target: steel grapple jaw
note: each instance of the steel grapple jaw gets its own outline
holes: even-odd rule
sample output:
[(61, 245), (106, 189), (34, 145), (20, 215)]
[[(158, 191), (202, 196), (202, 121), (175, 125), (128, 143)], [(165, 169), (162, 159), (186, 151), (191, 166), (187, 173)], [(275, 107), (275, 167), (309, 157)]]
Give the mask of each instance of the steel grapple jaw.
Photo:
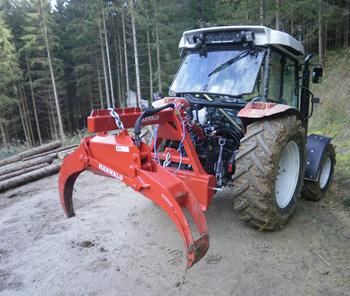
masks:
[[(187, 260), (187, 268), (190, 267), (205, 255), (209, 247), (208, 230), (204, 213), (210, 203), (212, 195), (212, 189), (215, 185), (215, 178), (205, 173), (198, 165), (198, 159), (192, 159), (190, 149), (182, 161), (189, 163), (193, 162), (193, 171), (178, 170), (161, 165), (159, 159), (154, 160), (151, 147), (142, 142), (137, 146), (134, 140), (128, 133), (126, 129), (121, 131), (118, 135), (111, 135), (101, 131), (102, 127), (101, 120), (105, 122), (104, 129), (110, 128), (114, 121), (109, 115), (108, 110), (98, 110), (100, 113), (92, 114), (89, 118), (88, 125), (93, 132), (98, 132), (95, 136), (84, 138), (78, 149), (64, 159), (59, 176), (59, 191), (61, 204), (67, 217), (74, 217), (74, 211), (72, 195), (75, 181), (81, 172), (89, 170), (95, 173), (116, 179), (128, 185), (154, 202), (165, 211), (176, 226), (184, 242)], [(159, 132), (162, 126), (167, 127), (167, 122), (172, 121), (173, 130), (169, 133), (174, 135), (177, 130), (181, 139), (181, 122), (177, 122), (179, 114), (175, 115), (174, 110), (165, 110), (160, 112), (158, 117), (153, 117), (153, 121), (159, 124)], [(123, 109), (125, 117), (120, 116), (124, 123), (125, 128), (130, 127), (141, 114), (140, 110), (133, 108)], [(194, 239), (190, 228), (190, 224), (184, 213), (186, 209), (200, 236)], [(187, 134), (185, 149), (194, 148)], [(166, 157), (160, 154), (158, 158)], [(179, 130), (175, 129), (178, 123)], [(120, 109), (115, 110), (120, 113)]]

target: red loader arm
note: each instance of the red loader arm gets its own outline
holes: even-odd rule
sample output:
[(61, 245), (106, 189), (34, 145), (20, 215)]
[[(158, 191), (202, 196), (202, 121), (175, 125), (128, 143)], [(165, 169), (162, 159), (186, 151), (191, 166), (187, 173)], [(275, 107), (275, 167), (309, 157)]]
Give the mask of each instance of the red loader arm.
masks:
[[(207, 225), (203, 211), (207, 209), (212, 197), (216, 181), (214, 176), (206, 174), (201, 165), (189, 136), (186, 132), (183, 138), (183, 126), (184, 110), (178, 110), (169, 109), (161, 111), (155, 115), (143, 119), (142, 124), (159, 124), (158, 131), (158, 140), (166, 139), (179, 140), (183, 139), (183, 145), (186, 152), (186, 156), (180, 157), (178, 152), (170, 149), (166, 152), (158, 152), (157, 156), (161, 161), (167, 158), (171, 161), (191, 165), (192, 170), (180, 170), (161, 165), (159, 160), (154, 160), (152, 150), (148, 145), (142, 142), (138, 146), (125, 129), (133, 126), (142, 113), (138, 108), (127, 108), (123, 109), (115, 109), (124, 125), (124, 129), (117, 135), (108, 135), (106, 131), (116, 129), (116, 123), (109, 110), (94, 110), (88, 120), (88, 128), (90, 132), (97, 132), (97, 135), (83, 139), (78, 149), (64, 159), (59, 176), (59, 185), (60, 201), (65, 212), (68, 217), (74, 216), (74, 211), (72, 197), (73, 187), (76, 179), (82, 171), (89, 170), (121, 181), (138, 191), (158, 205), (166, 212), (175, 224), (183, 239), (187, 254), (187, 268), (191, 266), (205, 255), (209, 246)], [(199, 238), (194, 240), (187, 220), (182, 209), (187, 208), (199, 233)]]

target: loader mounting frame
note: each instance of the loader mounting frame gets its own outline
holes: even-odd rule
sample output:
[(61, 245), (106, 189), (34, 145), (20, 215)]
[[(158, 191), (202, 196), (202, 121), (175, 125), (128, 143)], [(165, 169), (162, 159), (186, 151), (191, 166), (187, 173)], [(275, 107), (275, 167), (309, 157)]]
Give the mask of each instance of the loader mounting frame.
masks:
[[(60, 201), (67, 217), (75, 216), (72, 195), (75, 181), (81, 172), (88, 170), (98, 174), (113, 178), (123, 182), (153, 201), (167, 213), (179, 231), (184, 243), (187, 255), (187, 269), (205, 255), (209, 247), (208, 229), (204, 213), (207, 209), (212, 199), (216, 182), (215, 177), (206, 173), (199, 160), (188, 133), (183, 134), (183, 126), (186, 122), (185, 107), (187, 100), (177, 98), (169, 100), (174, 103), (174, 108), (168, 108), (148, 117), (143, 118), (141, 125), (158, 125), (158, 136), (150, 146), (143, 142), (136, 145), (135, 140), (129, 133), (127, 129), (134, 127), (136, 121), (143, 114), (139, 108), (132, 108), (114, 109), (125, 127), (116, 136), (107, 132), (118, 128), (108, 109), (94, 110), (88, 118), (88, 131), (97, 134), (83, 139), (78, 149), (64, 159), (59, 176), (59, 185)], [(184, 156), (174, 149), (170, 149), (157, 153), (157, 159), (154, 159), (154, 154), (151, 147), (158, 147), (163, 139), (182, 141), (185, 152)], [(184, 207), (188, 211), (199, 233), (199, 238), (194, 240), (188, 221), (184, 214)], [(180, 163), (185, 164), (187, 169), (162, 166), (162, 161), (167, 159), (174, 163)]]

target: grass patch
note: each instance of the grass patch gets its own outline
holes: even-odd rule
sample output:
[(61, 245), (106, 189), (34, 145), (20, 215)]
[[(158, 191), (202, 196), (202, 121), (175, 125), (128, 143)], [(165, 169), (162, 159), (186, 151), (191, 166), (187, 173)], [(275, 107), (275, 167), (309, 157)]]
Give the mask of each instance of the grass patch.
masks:
[[(29, 146), (23, 143), (16, 143), (7, 145), (4, 146), (0, 146), (0, 159), (3, 159), (17, 154), (27, 150), (34, 147), (29, 147)], [(78, 131), (71, 135), (65, 137), (65, 139), (63, 142), (63, 146), (67, 146), (73, 144), (80, 144), (82, 138), (88, 135), (86, 132)]]
[(310, 121), (310, 126), (309, 133), (313, 133), (326, 135), (332, 137), (332, 141), (336, 148), (337, 157), (336, 174), (342, 175), (342, 177), (350, 177), (350, 106), (349, 102), (350, 86), (350, 77), (349, 73), (350, 57), (350, 49), (339, 49), (328, 52), (324, 72), (323, 82), (318, 85), (312, 85), (312, 90), (316, 96), (320, 96), (321, 104), (315, 106), (315, 111)]

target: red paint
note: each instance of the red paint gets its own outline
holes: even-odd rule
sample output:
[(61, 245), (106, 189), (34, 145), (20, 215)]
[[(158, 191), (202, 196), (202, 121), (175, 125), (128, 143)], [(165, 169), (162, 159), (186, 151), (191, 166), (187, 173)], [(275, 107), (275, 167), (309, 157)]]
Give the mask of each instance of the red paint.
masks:
[[(187, 132), (183, 143), (186, 154), (181, 163), (191, 165), (192, 170), (177, 170), (173, 168), (163, 166), (153, 159), (152, 145), (141, 143), (140, 148), (137, 147), (126, 129), (134, 126), (136, 120), (141, 114), (141, 110), (137, 108), (114, 109), (119, 114), (125, 129), (120, 131), (118, 135), (108, 135), (107, 131), (117, 129), (114, 119), (109, 115), (109, 110), (94, 110), (88, 118), (88, 131), (97, 135), (84, 138), (78, 149), (64, 159), (59, 176), (59, 191), (61, 204), (67, 216), (70, 217), (74, 215), (72, 193), (75, 180), (82, 171), (87, 170), (121, 181), (138, 191), (161, 207), (171, 218), (180, 233), (185, 245), (187, 256), (187, 267), (191, 266), (205, 255), (209, 247), (208, 229), (203, 211), (207, 210), (211, 202), (216, 181), (214, 176), (207, 174), (202, 167), (188, 133)], [(158, 140), (167, 139), (181, 140), (182, 136), (182, 120), (186, 120), (185, 113), (185, 107), (189, 107), (186, 99), (167, 98), (164, 103), (175, 102), (178, 110), (166, 109), (143, 121), (143, 125), (159, 124)], [(188, 222), (181, 208), (186, 208), (190, 214), (199, 232), (199, 238), (194, 239)], [(180, 162), (180, 154), (175, 150), (168, 150), (171, 154), (171, 162)], [(158, 154), (159, 159), (166, 159), (166, 151)]]
[(254, 102), (252, 103), (248, 103), (244, 108), (239, 111), (238, 116), (241, 118), (261, 118), (270, 116), (287, 111), (287, 110), (294, 109), (293, 107), (287, 105), (281, 104), (262, 102)]

